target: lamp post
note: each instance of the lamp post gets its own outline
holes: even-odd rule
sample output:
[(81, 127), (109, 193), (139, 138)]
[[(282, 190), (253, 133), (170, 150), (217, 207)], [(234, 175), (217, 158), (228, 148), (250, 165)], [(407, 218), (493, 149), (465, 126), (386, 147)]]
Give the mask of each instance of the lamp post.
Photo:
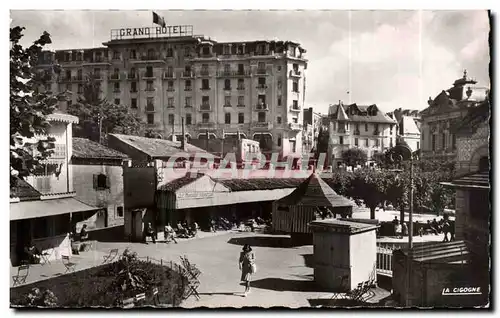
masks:
[[(409, 152), (410, 168), (410, 192), (409, 199), (410, 209), (409, 214), (408, 243), (410, 251), (413, 247), (413, 193), (413, 175), (414, 171), (413, 162), (413, 156), (412, 151), (407, 145), (403, 144), (399, 144), (394, 147), (394, 149), (398, 148), (402, 148)], [(399, 162), (403, 160), (403, 156), (401, 154), (397, 154), (397, 159), (395, 160), (391, 153), (391, 160), (394, 162)]]
[[(407, 279), (406, 302), (405, 300), (407, 306), (410, 305), (409, 294), (411, 290), (412, 286), (411, 274), (412, 270), (413, 244), (413, 154), (411, 150), (407, 145), (403, 144), (398, 144), (392, 149), (394, 150), (398, 148), (409, 152), (410, 166), (410, 195), (409, 199), (410, 201), (409, 224), (409, 233), (408, 240), (409, 254), (407, 258), (407, 270), (406, 268), (407, 275)], [(397, 157), (399, 162), (403, 161), (403, 156), (399, 153), (397, 153)], [(391, 155), (391, 161), (395, 162), (392, 153)]]

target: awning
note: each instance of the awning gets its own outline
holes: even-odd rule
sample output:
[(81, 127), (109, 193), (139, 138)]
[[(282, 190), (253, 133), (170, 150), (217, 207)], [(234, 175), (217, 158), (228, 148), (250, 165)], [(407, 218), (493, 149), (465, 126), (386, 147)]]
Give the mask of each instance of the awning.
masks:
[(73, 198), (60, 198), (62, 199), (43, 200), (29, 201), (25, 202), (13, 203), (10, 204), (10, 221), (35, 218), (46, 217), (70, 213), (84, 212), (89, 211), (98, 210), (101, 208), (94, 207), (81, 202)]

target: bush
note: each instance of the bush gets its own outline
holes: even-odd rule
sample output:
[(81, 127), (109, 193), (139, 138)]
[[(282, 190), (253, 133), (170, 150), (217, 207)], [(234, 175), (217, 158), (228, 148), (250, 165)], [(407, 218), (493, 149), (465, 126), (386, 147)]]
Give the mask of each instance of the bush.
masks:
[[(115, 263), (107, 264), (65, 275), (11, 289), (11, 305), (28, 306), (37, 306), (29, 303), (26, 296), (34, 287), (43, 290), (51, 289), (57, 301), (56, 307), (111, 307), (118, 306), (123, 299), (130, 298), (141, 292), (146, 292), (147, 296), (153, 287), (157, 287), (160, 304), (169, 304), (177, 307), (181, 302), (187, 284), (186, 279), (179, 273), (166, 266), (138, 260), (134, 253), (124, 254), (125, 256)], [(129, 285), (123, 290), (123, 277), (125, 272), (134, 275), (142, 280), (142, 284)], [(152, 297), (146, 297), (145, 305), (154, 305)], [(131, 271), (124, 271), (127, 267)]]

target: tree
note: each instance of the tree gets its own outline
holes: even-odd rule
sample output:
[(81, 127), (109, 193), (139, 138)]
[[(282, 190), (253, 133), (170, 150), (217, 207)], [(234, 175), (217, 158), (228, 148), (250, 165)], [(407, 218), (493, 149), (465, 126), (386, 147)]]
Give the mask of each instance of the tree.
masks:
[(78, 98), (78, 102), (67, 111), (69, 113), (79, 118), (79, 124), (74, 127), (74, 136), (86, 138), (105, 144), (109, 133), (116, 133), (134, 135), (144, 135), (144, 125), (140, 118), (131, 112), (126, 105), (111, 103), (105, 98), (101, 98), (102, 93), (100, 83), (92, 74), (88, 74), (86, 81), (83, 85), (83, 94)]
[(366, 163), (367, 159), (367, 152), (362, 149), (356, 148), (352, 148), (346, 150), (342, 152), (342, 158), (345, 163), (349, 166), (363, 165)]
[(375, 220), (375, 209), (386, 197), (386, 186), (388, 178), (393, 177), (385, 171), (381, 170), (377, 170), (366, 168), (356, 170), (353, 174), (347, 195), (355, 200), (358, 205), (362, 202), (370, 209), (370, 218)]
[[(40, 92), (39, 87), (47, 83), (48, 73), (36, 71), (36, 67), (38, 59), (42, 52), (44, 46), (51, 43), (50, 33), (44, 32), (29, 48), (24, 48), (19, 44), (24, 28), (17, 26), (10, 29), (10, 153), (11, 186), (15, 185), (17, 177), (24, 178), (43, 166), (41, 162), (53, 153), (55, 138), (38, 136), (46, 136), (50, 125), (46, 117), (53, 113), (58, 103), (58, 99), (63, 97), (63, 94), (54, 95), (49, 91)], [(60, 72), (59, 66), (54, 66), (53, 71)]]

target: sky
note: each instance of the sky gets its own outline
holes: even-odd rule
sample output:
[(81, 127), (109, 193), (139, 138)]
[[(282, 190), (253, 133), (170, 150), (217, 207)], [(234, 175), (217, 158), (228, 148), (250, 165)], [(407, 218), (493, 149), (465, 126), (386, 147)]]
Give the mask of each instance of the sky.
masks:
[[(490, 60), (488, 38), (490, 29), (487, 11), (347, 11), (343, 10), (287, 11), (183, 11), (155, 10), (159, 15), (164, 17), (168, 25), (193, 24), (195, 34), (202, 34), (220, 41), (233, 41), (271, 39), (298, 41), (307, 51), (306, 92), (305, 107), (313, 107), (316, 112), (327, 113), (328, 105), (340, 102), (367, 105), (376, 104), (384, 111), (389, 112), (397, 108), (422, 110), (427, 107), (427, 99), (450, 87), (455, 80), (463, 76), (464, 69), (484, 87), (490, 87), (489, 70)], [(53, 43), (50, 49), (65, 49), (99, 47), (110, 38), (110, 30), (114, 28), (152, 26), (152, 11), (11, 11), (11, 26), (22, 26), (26, 28), (22, 44), (27, 46), (45, 30), (51, 34)]]

